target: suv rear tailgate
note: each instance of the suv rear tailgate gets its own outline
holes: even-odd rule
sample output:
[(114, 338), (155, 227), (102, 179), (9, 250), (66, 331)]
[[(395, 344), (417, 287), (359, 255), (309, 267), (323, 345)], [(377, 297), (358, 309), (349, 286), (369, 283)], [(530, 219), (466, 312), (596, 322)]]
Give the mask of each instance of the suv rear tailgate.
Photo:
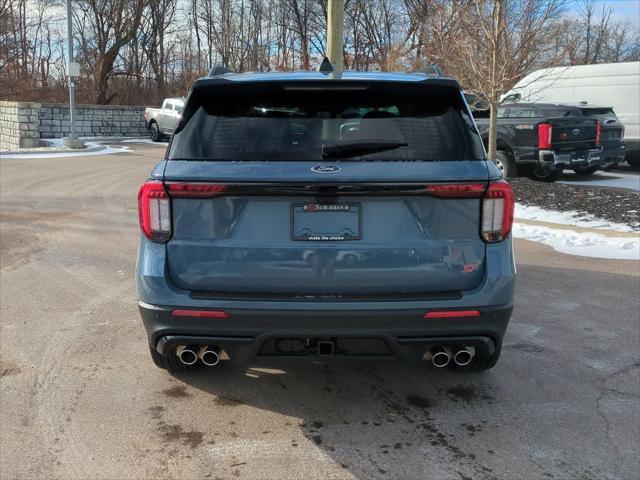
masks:
[[(440, 162), (398, 163), (335, 162), (342, 170), (332, 176), (332, 182), (310, 170), (314, 165), (307, 162), (283, 162), (276, 169), (257, 162), (235, 163), (230, 170), (228, 162), (190, 162), (168, 161), (165, 172), (165, 182), (193, 180), (196, 170), (199, 182), (205, 179), (225, 186), (229, 193), (215, 198), (176, 198), (172, 199), (173, 221), (173, 236), (168, 245), (169, 273), (176, 286), (193, 291), (218, 293), (335, 295), (418, 294), (466, 290), (475, 287), (482, 278), (486, 244), (479, 237), (480, 198), (456, 199), (439, 198), (424, 194), (425, 185), (437, 179), (439, 183), (468, 182), (487, 184), (488, 170), (485, 161)], [(292, 205), (359, 205), (360, 239), (336, 241), (295, 240)], [(389, 179), (383, 184), (377, 182), (381, 178)]]

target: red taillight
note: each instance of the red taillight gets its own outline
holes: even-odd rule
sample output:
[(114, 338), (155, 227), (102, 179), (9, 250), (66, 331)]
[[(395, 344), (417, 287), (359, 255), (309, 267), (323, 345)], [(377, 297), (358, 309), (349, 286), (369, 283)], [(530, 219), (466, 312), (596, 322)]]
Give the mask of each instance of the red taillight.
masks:
[(427, 185), (425, 188), (426, 192), (433, 196), (443, 198), (481, 198), (486, 190), (486, 184), (441, 184)]
[(163, 185), (160, 181), (146, 181), (141, 187), (138, 196), (139, 219), (140, 227), (145, 236), (150, 240), (157, 242), (167, 242), (171, 235), (171, 214), (170, 201)]
[(482, 237), (486, 242), (491, 243), (499, 242), (506, 238), (512, 228), (514, 213), (515, 201), (512, 189), (508, 182), (503, 180), (499, 181), (491, 182), (484, 196), (482, 208)]
[(476, 317), (480, 316), (480, 312), (477, 310), (460, 310), (456, 311), (432, 311), (425, 314), (423, 318), (430, 319), (455, 318)]
[(166, 187), (171, 198), (209, 198), (216, 197), (224, 193), (226, 187), (225, 185), (205, 183), (166, 182)]
[(171, 316), (189, 317), (200, 318), (223, 319), (228, 319), (228, 315), (226, 312), (219, 310), (197, 310), (179, 309), (175, 309), (171, 311)]
[(596, 146), (598, 146), (600, 145), (601, 135), (602, 125), (598, 120), (596, 123)]
[(550, 124), (543, 123), (538, 125), (538, 149), (547, 149), (551, 148), (552, 132), (552, 125)]

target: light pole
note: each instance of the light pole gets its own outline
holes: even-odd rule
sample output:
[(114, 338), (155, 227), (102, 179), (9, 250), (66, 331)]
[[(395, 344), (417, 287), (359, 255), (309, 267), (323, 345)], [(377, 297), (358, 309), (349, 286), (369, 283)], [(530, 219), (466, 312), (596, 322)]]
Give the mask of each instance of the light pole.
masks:
[(344, 19), (344, 0), (328, 0), (327, 23), (327, 52), (329, 60), (333, 67), (333, 72), (342, 72), (343, 68), (343, 41)]
[(74, 60), (73, 49), (73, 32), (72, 19), (71, 0), (66, 0), (67, 14), (68, 51), (68, 68), (67, 68), (69, 88), (69, 107), (70, 133), (69, 137), (64, 140), (64, 144), (70, 148), (84, 148), (84, 142), (78, 138), (78, 136), (75, 130), (74, 114), (75, 104), (75, 80), (79, 75), (79, 65), (72, 60)]

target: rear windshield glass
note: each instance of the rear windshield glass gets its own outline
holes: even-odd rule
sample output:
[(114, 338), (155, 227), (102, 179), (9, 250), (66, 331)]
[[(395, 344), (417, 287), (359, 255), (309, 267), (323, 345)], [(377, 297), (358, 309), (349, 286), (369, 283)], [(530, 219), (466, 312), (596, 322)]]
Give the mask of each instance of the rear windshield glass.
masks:
[(613, 115), (614, 113), (612, 108), (584, 108), (583, 107), (582, 112), (584, 116), (601, 115)]
[(339, 153), (341, 160), (396, 160), (427, 161), (484, 159), (484, 152), (472, 120), (468, 115), (460, 92), (454, 89), (423, 86), (419, 89), (403, 86), (402, 88), (356, 89), (286, 89), (276, 86), (233, 88), (219, 85), (206, 94), (194, 95), (187, 106), (185, 120), (178, 128), (172, 140), (169, 158), (182, 160), (277, 161), (287, 160), (316, 161)]

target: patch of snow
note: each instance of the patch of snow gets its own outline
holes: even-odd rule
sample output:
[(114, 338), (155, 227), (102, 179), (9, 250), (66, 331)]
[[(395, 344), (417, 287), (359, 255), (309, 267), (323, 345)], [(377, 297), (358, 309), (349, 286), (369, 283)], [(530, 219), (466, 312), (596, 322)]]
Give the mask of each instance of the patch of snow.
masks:
[(598, 171), (590, 176), (586, 177), (574, 174), (565, 173), (557, 183), (583, 185), (601, 187), (609, 187), (625, 189), (640, 192), (640, 175), (632, 173)]
[(151, 144), (161, 146), (168, 146), (169, 142), (155, 142), (149, 138), (132, 138), (134, 139), (129, 139), (123, 140), (119, 143), (140, 143)]
[(56, 151), (48, 152), (45, 151), (25, 153), (4, 153), (0, 156), (4, 159), (52, 158), (82, 156), (104, 155), (130, 152), (131, 148), (127, 146), (119, 147), (103, 145), (104, 141), (87, 141), (86, 146), (88, 150), (78, 150), (70, 149), (62, 151), (56, 149), (64, 148), (63, 139), (42, 139), (51, 145)]
[(554, 210), (550, 210), (535, 206), (529, 206), (517, 203), (515, 210), (515, 219), (531, 220), (544, 222), (567, 226), (573, 226), (596, 229), (603, 229), (624, 232), (632, 232), (635, 230), (629, 225), (610, 222), (592, 215), (575, 211), (569, 211), (563, 212)]
[(636, 238), (630, 237), (614, 237), (588, 232), (576, 232), (568, 229), (552, 228), (545, 226), (518, 223), (514, 223), (512, 232), (514, 237), (538, 242), (550, 246), (555, 250), (562, 253), (597, 258), (631, 260), (640, 260), (640, 233)]

